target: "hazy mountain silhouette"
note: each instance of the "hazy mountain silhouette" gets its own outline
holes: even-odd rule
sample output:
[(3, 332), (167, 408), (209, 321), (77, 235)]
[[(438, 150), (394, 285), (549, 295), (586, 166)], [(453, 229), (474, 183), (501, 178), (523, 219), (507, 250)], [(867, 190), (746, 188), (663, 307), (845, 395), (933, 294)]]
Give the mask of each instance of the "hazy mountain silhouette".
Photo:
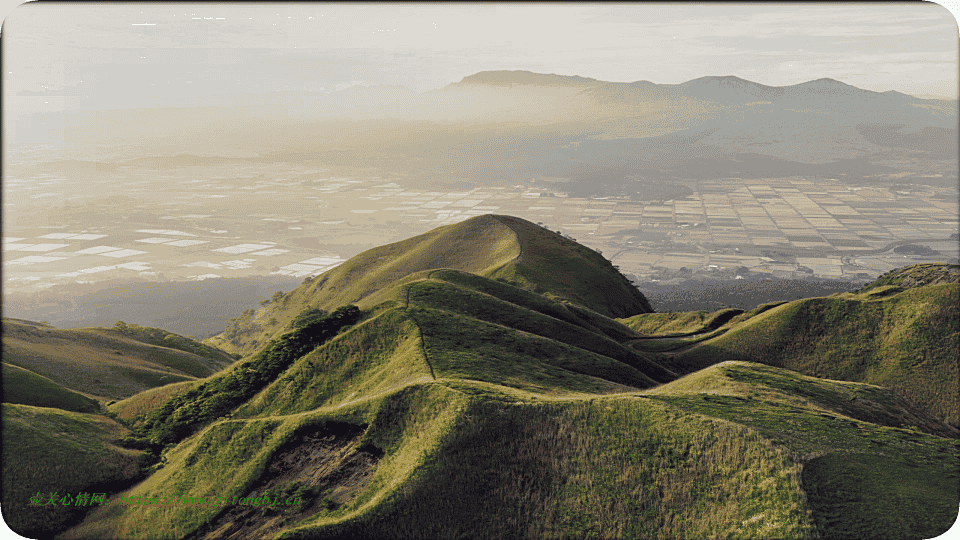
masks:
[[(233, 94), (194, 103), (176, 102), (176, 108), (62, 114), (58, 117), (35, 116), (31, 121), (46, 126), (65, 121), (77, 147), (96, 142), (89, 134), (122, 142), (141, 140), (145, 131), (163, 139), (167, 155), (188, 154), (193, 146), (202, 144), (212, 154), (220, 143), (228, 153), (239, 143), (263, 155), (316, 155), (333, 162), (358, 166), (390, 166), (423, 183), (441, 175), (474, 184), (519, 177), (552, 177), (566, 183), (563, 190), (578, 194), (639, 194), (632, 184), (637, 178), (673, 179), (723, 177), (771, 177), (801, 174), (856, 179), (900, 171), (893, 163), (957, 159), (957, 101), (921, 99), (893, 91), (875, 93), (827, 77), (783, 87), (768, 86), (733, 76), (707, 76), (676, 84), (606, 82), (585, 77), (515, 71), (483, 71), (439, 89), (418, 93), (401, 86), (357, 86), (329, 93), (295, 91), (269, 94)], [(593, 183), (584, 186), (585, 171)]]

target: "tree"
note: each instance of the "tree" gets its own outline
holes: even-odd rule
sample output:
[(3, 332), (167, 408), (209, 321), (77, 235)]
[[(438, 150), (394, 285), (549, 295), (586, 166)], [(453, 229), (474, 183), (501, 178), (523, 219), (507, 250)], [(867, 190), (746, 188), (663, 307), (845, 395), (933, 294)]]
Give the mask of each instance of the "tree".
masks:
[(127, 331), (128, 327), (126, 323), (123, 321), (117, 321), (114, 326), (113, 328), (116, 330), (123, 332)]

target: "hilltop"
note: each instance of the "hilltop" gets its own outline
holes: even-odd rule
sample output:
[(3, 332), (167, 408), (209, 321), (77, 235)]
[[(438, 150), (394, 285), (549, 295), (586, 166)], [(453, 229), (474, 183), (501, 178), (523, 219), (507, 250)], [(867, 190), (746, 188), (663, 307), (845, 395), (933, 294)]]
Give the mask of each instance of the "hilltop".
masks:
[[(892, 270), (880, 276), (875, 280), (863, 286), (858, 292), (864, 293), (876, 290), (883, 287), (895, 287), (899, 290), (924, 286), (928, 285), (947, 284), (951, 283), (956, 284), (960, 283), (960, 266), (956, 265), (936, 264), (931, 263), (913, 265), (908, 267)], [(892, 294), (892, 290), (886, 294)]]
[[(113, 503), (94, 509), (75, 527), (21, 521), (23, 531), (59, 529), (62, 538), (186, 538), (587, 537), (919, 538), (939, 535), (955, 521), (960, 473), (956, 422), (941, 412), (951, 405), (943, 393), (952, 321), (956, 321), (955, 283), (919, 283), (909, 289), (886, 285), (859, 292), (710, 313), (654, 314), (641, 294), (617, 289), (627, 281), (597, 253), (531, 223), (506, 216), (482, 216), (369, 251), (269, 302), (245, 322), (251, 333), (234, 349), (245, 357), (211, 376), (150, 389), (109, 406), (123, 428), (104, 426), (87, 444), (108, 456), (121, 443), (138, 471), (85, 481), (103, 485)], [(79, 413), (7, 404), (3, 413), (25, 431), (27, 414), (55, 415), (44, 426), (58, 426)], [(894, 375), (907, 368), (894, 337), (935, 368), (905, 387)], [(43, 492), (57, 478), (43, 475), (4, 493), (5, 503), (25, 486)], [(882, 330), (871, 341), (850, 339), (864, 316)], [(809, 373), (811, 358), (844, 371), (824, 379)], [(51, 452), (65, 452), (73, 446), (49, 437), (43, 439)], [(913, 269), (896, 275), (931, 275), (934, 270)], [(35, 439), (65, 428), (42, 426)], [(917, 401), (924, 389), (936, 400)], [(862, 346), (867, 363), (854, 362)], [(120, 504), (132, 500), (155, 501), (145, 505)]]
[(508, 216), (482, 215), (452, 225), (444, 226), (406, 240), (365, 251), (326, 273), (305, 281), (302, 286), (249, 315), (234, 321), (223, 334), (210, 338), (204, 342), (232, 353), (249, 354), (277, 335), (301, 313), (313, 309), (329, 311), (339, 306), (353, 303), (362, 308), (372, 307), (388, 299), (399, 301), (398, 281), (421, 272), (444, 268), (468, 272), (537, 293), (560, 302), (571, 303), (607, 317), (621, 317), (653, 311), (647, 299), (599, 253), (553, 232), (522, 219)]

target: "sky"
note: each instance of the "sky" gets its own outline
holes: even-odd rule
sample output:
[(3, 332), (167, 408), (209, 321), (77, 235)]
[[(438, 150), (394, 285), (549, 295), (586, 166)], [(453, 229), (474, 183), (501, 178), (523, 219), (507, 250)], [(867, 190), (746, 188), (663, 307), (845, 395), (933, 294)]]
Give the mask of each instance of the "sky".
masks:
[(4, 108), (13, 113), (156, 106), (168, 98), (190, 98), (235, 92), (334, 91), (353, 85), (403, 85), (420, 92), (440, 88), (483, 70), (526, 70), (620, 82), (645, 81), (674, 84), (709, 75), (732, 75), (771, 86), (784, 86), (827, 77), (873, 91), (894, 90), (922, 97), (956, 97), (958, 84), (958, 24), (947, 8), (933, 3), (683, 4), (676, 3), (542, 4), (501, 4), (185, 3), (173, 2), (96, 4), (76, 3), (24, 4), (6, 13), (2, 34)]

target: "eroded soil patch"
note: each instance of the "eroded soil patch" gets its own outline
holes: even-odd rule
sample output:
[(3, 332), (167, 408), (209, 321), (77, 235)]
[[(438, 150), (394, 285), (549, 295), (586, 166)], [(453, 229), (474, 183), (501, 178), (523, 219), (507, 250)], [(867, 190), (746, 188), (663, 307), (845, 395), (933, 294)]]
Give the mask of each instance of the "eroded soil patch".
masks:
[[(359, 444), (366, 427), (336, 422), (330, 422), (297, 436), (278, 450), (271, 460), (259, 482), (239, 499), (245, 499), (252, 502), (261, 497), (277, 504), (229, 504), (224, 511), (202, 529), (188, 537), (192, 540), (238, 539), (266, 538), (318, 513), (330, 511), (349, 501), (364, 489), (373, 475), (383, 452), (373, 446)], [(299, 497), (300, 503), (286, 503)]]

